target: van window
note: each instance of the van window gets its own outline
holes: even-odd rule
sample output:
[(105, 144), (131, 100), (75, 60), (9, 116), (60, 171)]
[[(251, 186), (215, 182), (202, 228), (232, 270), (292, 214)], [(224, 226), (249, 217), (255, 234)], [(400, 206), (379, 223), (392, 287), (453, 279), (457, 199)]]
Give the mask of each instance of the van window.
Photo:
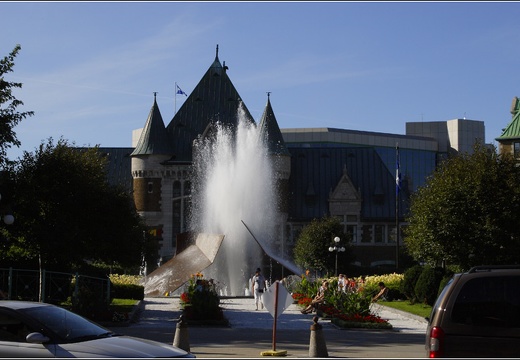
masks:
[(429, 317), (427, 319), (430, 324), (433, 321), (435, 313), (440, 306), (440, 303), (445, 296), (445, 294), (450, 287), (454, 280), (453, 276), (446, 284), (436, 300)]
[(495, 276), (493, 277), (478, 277), (467, 281), (461, 289), (455, 302), (451, 316), (453, 322), (458, 323), (477, 326), (496, 327), (516, 328), (520, 327), (520, 276)]

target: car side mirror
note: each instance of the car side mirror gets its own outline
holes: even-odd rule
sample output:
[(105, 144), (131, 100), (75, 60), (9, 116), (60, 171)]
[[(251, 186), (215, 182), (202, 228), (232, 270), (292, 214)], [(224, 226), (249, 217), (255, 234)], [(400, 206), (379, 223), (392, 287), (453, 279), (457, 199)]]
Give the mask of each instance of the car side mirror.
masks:
[(29, 343), (37, 344), (41, 344), (49, 341), (50, 339), (42, 334), (38, 332), (34, 332), (29, 334), (26, 336), (26, 341)]

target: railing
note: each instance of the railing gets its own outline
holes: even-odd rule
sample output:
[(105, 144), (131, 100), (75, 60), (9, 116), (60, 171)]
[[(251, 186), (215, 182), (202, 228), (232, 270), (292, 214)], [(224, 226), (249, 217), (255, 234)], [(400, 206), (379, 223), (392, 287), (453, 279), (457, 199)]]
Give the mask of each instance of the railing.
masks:
[(59, 303), (65, 301), (69, 298), (73, 299), (78, 297), (80, 289), (87, 289), (93, 293), (99, 294), (101, 298), (105, 298), (108, 304), (110, 301), (110, 280), (107, 278), (100, 278), (82, 275), (41, 270), (33, 270), (6, 268), (0, 268), (0, 289), (5, 295), (7, 299), (15, 300), (36, 301), (40, 301), (50, 303)]

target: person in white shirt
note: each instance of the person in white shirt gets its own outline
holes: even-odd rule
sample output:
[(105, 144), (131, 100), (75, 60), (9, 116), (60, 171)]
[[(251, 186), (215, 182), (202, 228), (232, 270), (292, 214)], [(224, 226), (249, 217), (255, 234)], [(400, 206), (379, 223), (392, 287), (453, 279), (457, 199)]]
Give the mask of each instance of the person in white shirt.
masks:
[(257, 267), (255, 274), (252, 279), (251, 285), (252, 289), (251, 288), (253, 295), (254, 293), (254, 299), (256, 307), (256, 311), (258, 309), (259, 304), (263, 310), (263, 305), (262, 296), (267, 286), (267, 281), (263, 275), (262, 276), (261, 269)]
[(347, 291), (346, 290), (346, 282), (347, 280), (344, 274), (339, 274), (338, 279), (338, 291), (343, 292)]

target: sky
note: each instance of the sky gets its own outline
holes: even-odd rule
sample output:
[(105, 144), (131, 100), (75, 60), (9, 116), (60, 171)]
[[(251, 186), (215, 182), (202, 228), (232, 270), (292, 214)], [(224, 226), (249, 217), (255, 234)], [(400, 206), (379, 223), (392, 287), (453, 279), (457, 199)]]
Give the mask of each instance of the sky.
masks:
[(518, 35), (520, 31), (520, 2), (321, 2), (152, 2), (8, 2), (0, 1), (2, 28), (0, 35), (0, 58), (7, 56), (18, 43), (21, 47), (13, 71), (5, 75), (5, 80), (24, 84), (13, 94), (25, 104), (17, 111), (34, 111), (35, 115), (22, 121), (14, 130), (22, 145), (8, 150), (11, 161), (23, 155), (23, 151), (33, 152), (41, 143), (62, 138), (76, 146), (132, 147), (132, 130), (143, 128), (153, 102), (154, 91), (166, 126), (187, 97), (175, 93), (175, 83), (189, 95), (214, 61), (218, 44), (220, 61), (229, 67), (228, 75), (255, 120), (259, 122), (270, 92), (270, 101), (280, 128), (318, 128), (325, 127), (405, 135), (407, 122), (445, 121), (460, 118), (484, 121), (486, 143), (497, 144), (495, 140), (512, 119), (510, 109), (513, 98), (520, 95), (520, 83)]

